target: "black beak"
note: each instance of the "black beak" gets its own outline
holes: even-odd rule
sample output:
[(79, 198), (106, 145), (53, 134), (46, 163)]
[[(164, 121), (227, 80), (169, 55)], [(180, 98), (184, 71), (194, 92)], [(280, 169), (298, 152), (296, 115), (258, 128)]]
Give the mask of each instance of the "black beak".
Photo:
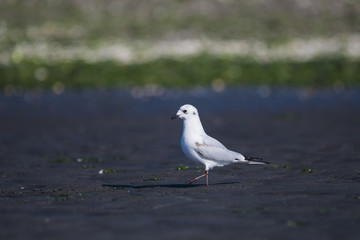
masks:
[(180, 116), (176, 114), (172, 116), (171, 119), (172, 120), (173, 120), (179, 117)]

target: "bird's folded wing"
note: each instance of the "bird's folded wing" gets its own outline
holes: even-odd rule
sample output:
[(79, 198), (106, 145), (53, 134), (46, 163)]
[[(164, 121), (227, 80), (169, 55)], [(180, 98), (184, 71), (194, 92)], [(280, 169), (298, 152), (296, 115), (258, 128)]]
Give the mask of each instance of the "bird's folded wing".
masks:
[(235, 161), (238, 156), (240, 154), (227, 149), (223, 144), (214, 138), (211, 137), (207, 135), (203, 135), (205, 136), (202, 136), (202, 141), (198, 143), (196, 143), (196, 147), (197, 146), (195, 150), (200, 157), (208, 160), (212, 160), (218, 162), (231, 162)]
[(213, 147), (224, 148), (226, 149), (226, 147), (220, 142), (214, 138), (210, 136), (206, 135), (202, 137), (203, 139), (202, 138), (202, 143), (207, 146)]
[(217, 147), (205, 145), (200, 145), (202, 146), (197, 146), (195, 150), (196, 152), (201, 158), (218, 162), (232, 162), (236, 161), (236, 160), (238, 153), (234, 152), (222, 147)]

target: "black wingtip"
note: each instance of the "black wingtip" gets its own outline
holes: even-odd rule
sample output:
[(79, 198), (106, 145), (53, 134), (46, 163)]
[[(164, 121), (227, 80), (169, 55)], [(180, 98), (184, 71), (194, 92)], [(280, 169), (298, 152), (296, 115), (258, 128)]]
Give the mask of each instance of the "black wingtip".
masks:
[(265, 164), (271, 164), (269, 162), (263, 161), (263, 159), (262, 158), (254, 157), (245, 157), (245, 160), (247, 160), (251, 162), (251, 161), (264, 163)]
[(252, 161), (261, 161), (264, 159), (256, 157), (251, 157), (245, 156), (245, 160)]

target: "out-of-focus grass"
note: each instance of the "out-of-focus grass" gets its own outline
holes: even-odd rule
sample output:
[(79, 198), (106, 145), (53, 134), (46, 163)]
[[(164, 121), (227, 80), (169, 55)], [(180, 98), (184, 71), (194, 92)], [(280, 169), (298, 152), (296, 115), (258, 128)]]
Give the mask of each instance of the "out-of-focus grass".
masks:
[(157, 40), (162, 39), (195, 38), (204, 37), (214, 39), (255, 39), (277, 41), (284, 39), (314, 36), (332, 36), (336, 34), (346, 34), (360, 31), (360, 2), (355, 0), (320, 0), (314, 1), (294, 0), (290, 1), (272, 0), (263, 1), (251, 0), (246, 1), (226, 0), (205, 0), (189, 1), (177, 0), (173, 1), (161, 0), (136, 1), (130, 0), (113, 0), (92, 1), (70, 0), (66, 1), (52, 0), (33, 0), (29, 1), (13, 0), (0, 1), (0, 23), (5, 23), (8, 30), (6, 37), (10, 43), (18, 40), (33, 41), (42, 40), (48, 38), (66, 43), (85, 39), (90, 42), (111, 38), (132, 39), (148, 39)]
[(112, 61), (105, 61), (93, 63), (89, 63), (82, 61), (70, 61), (62, 63), (48, 63), (43, 60), (26, 60), (8, 65), (0, 65), (0, 90), (9, 91), (36, 89), (68, 89), (98, 88), (143, 86), (149, 84), (155, 84), (166, 87), (188, 87), (196, 85), (207, 86), (216, 83), (231, 85), (252, 85), (265, 84), (269, 85), (306, 86), (318, 87), (338, 85), (343, 86), (359, 86), (360, 66), (360, 60), (351, 60), (340, 57), (329, 57), (317, 58), (303, 62), (280, 60), (265, 62), (259, 62), (250, 58), (236, 57), (224, 57), (208, 55), (201, 55), (182, 59), (163, 58), (143, 63), (136, 63), (127, 65)]
[[(126, 59), (127, 50), (140, 48), (139, 52), (146, 52), (147, 46), (140, 43), (174, 42), (189, 39), (222, 40), (239, 42), (260, 42), (271, 47), (281, 45), (294, 39), (329, 38), (357, 35), (360, 31), (360, 2), (355, 0), (282, 1), (278, 0), (257, 1), (253, 0), (245, 1), (226, 0), (172, 1), (160, 0), (138, 1), (128, 0), (118, 1), (114, 0), (92, 1), (71, 0), (67, 1), (51, 0), (33, 0), (29, 1), (9, 0), (0, 2), (0, 89), (9, 94), (30, 89), (51, 89), (60, 94), (65, 89), (76, 89), (104, 87), (122, 87), (138, 85), (156, 84), (167, 87), (188, 87), (196, 85), (206, 86), (220, 84), (235, 85), (239, 84), (254, 85), (260, 84), (302, 86), (324, 86), (335, 85), (341, 87), (359, 85), (360, 67), (359, 48), (357, 43), (342, 46), (346, 51), (354, 54), (347, 58), (341, 52), (337, 55), (331, 51), (334, 47), (331, 38), (327, 53), (335, 55), (324, 57), (317, 57), (304, 61), (280, 58), (269, 61), (256, 61), (254, 54), (229, 56), (200, 54), (185, 58), (157, 58), (158, 52), (153, 53), (149, 61), (138, 62), (142, 58), (136, 55), (131, 63), (123, 64), (115, 59), (109, 60), (99, 57), (100, 61), (92, 61), (93, 53), (81, 50), (95, 49), (109, 43), (130, 43), (130, 48), (124, 50)], [(79, 60), (61, 58), (63, 52), (74, 53), (75, 49)], [(300, 50), (306, 52), (310, 49), (299, 49), (299, 40), (291, 49), (295, 52)], [(318, 48), (323, 44), (316, 41), (313, 47)], [(186, 53), (185, 46), (175, 46)], [(110, 49), (115, 52), (112, 57), (119, 55), (118, 50)], [(41, 54), (35, 55), (31, 50)], [(228, 52), (232, 53), (233, 47)]]

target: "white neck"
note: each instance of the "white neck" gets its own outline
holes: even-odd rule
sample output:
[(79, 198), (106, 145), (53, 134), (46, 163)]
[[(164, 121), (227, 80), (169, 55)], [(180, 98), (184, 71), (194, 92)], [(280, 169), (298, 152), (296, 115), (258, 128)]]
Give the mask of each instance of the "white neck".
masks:
[(183, 136), (188, 135), (193, 135), (191, 136), (197, 135), (201, 135), (205, 134), (205, 132), (202, 125), (199, 117), (198, 116), (187, 119), (184, 119), (183, 122)]

